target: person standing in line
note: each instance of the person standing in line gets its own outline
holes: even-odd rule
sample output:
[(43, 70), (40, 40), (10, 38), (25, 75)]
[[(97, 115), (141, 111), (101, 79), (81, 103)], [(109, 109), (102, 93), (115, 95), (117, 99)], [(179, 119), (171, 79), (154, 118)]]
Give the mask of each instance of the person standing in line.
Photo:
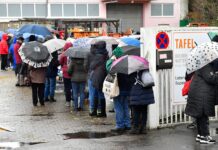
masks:
[(43, 100), (44, 96), (45, 83), (46, 75), (46, 69), (45, 67), (41, 68), (37, 68), (29, 67), (30, 77), (31, 84), (32, 90), (32, 94), (33, 106), (37, 106), (38, 101), (38, 99), (42, 107), (43, 105), (44, 107), (44, 98)]
[[(94, 110), (93, 115), (95, 115), (96, 107), (98, 107), (98, 110), (97, 117), (107, 117), (106, 112), (106, 102), (104, 94), (102, 91), (103, 87), (103, 83), (105, 78), (107, 74), (106, 67), (106, 63), (108, 59), (108, 52), (106, 48), (106, 42), (104, 41), (99, 41), (95, 43), (92, 48), (92, 57), (90, 61), (90, 68), (91, 72), (90, 75), (90, 79), (89, 81), (91, 82), (93, 90), (94, 93), (92, 98), (95, 99), (95, 97), (97, 97), (99, 106), (95, 103), (98, 103), (94, 101)], [(92, 115), (91, 113), (90, 115)]]
[[(134, 81), (131, 76), (124, 74), (118, 73), (117, 75), (120, 94), (116, 97), (113, 98), (115, 114), (116, 127), (113, 129), (111, 129), (112, 132), (121, 133), (125, 131), (131, 130), (131, 124), (129, 110), (129, 96), (132, 85), (134, 82)], [(118, 47), (114, 49), (113, 53), (112, 51), (112, 56), (107, 62), (106, 68), (109, 73), (112, 64), (114, 60), (119, 58), (124, 55), (124, 53), (122, 49)]]
[(214, 70), (214, 62), (213, 62), (196, 71), (193, 77), (188, 94), (187, 104), (186, 106), (185, 113), (190, 116), (196, 118), (197, 126), (197, 131), (198, 133), (196, 137), (196, 142), (200, 142), (202, 144), (209, 144), (217, 142), (210, 136), (209, 129), (209, 117), (211, 117), (215, 116), (215, 110), (216, 92), (216, 88), (215, 88), (218, 84), (218, 75)]
[(66, 55), (65, 57), (63, 54), (68, 48), (72, 47), (72, 43), (68, 42), (69, 43), (66, 43), (63, 49), (64, 52), (62, 53), (60, 57), (59, 62), (62, 68), (63, 75), (64, 87), (66, 102), (65, 106), (66, 105), (68, 107), (70, 106), (71, 98), (72, 100), (71, 92), (72, 86), (71, 81), (71, 77), (68, 73), (67, 71), (68, 69), (68, 61), (69, 61)]
[(8, 58), (8, 42), (7, 44), (8, 35), (7, 34), (3, 34), (2, 37), (2, 39), (0, 43), (0, 48), (1, 62), (1, 70), (6, 71), (7, 64)]
[[(143, 130), (145, 130), (147, 121), (147, 117), (148, 105), (153, 104), (154, 102), (154, 96), (152, 86), (147, 87), (143, 87), (142, 82), (143, 84), (142, 75), (143, 71), (139, 71), (138, 73), (134, 73), (130, 75), (134, 78), (135, 78), (135, 82), (132, 87), (131, 89), (130, 96), (130, 105), (132, 109), (133, 113), (133, 127), (130, 132), (130, 134), (140, 134), (147, 133)], [(138, 81), (140, 82), (137, 82)]]
[(97, 92), (95, 88), (93, 87), (91, 79), (91, 74), (92, 76), (93, 72), (90, 67), (91, 63), (94, 59), (95, 51), (94, 45), (91, 45), (90, 53), (88, 54), (84, 64), (86, 71), (87, 69), (88, 75), (88, 82), (89, 98), (89, 112), (90, 110), (89, 115), (92, 116), (97, 116), (98, 102)]
[[(74, 103), (74, 111), (82, 111), (83, 109), (84, 102), (85, 98), (85, 87), (86, 83), (87, 73), (84, 67), (84, 58), (71, 58), (71, 62), (68, 68), (68, 74), (71, 75), (72, 88), (72, 92)], [(79, 97), (80, 98), (80, 102), (78, 105)]]
[[(55, 98), (54, 100), (56, 85), (56, 78), (58, 71), (59, 62), (58, 59), (58, 55), (57, 51), (56, 51), (51, 54), (53, 58), (52, 59), (52, 60), (47, 68), (46, 75), (45, 89), (44, 96), (44, 100), (45, 102), (49, 101), (52, 102), (56, 102)], [(48, 98), (49, 96), (50, 98), (50, 99)]]
[[(22, 65), (22, 61), (20, 56), (18, 52), (19, 48), (20, 48), (24, 41), (24, 38), (23, 37), (19, 37), (16, 42), (14, 46), (14, 52), (16, 65), (15, 72), (16, 77), (20, 71)], [(19, 85), (17, 80), (16, 86), (20, 86)]]

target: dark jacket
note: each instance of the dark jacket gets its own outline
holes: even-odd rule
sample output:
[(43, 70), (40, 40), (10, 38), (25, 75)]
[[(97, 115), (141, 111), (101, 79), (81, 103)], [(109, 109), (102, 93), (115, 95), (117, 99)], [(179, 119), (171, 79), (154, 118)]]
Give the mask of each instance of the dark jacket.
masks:
[(68, 69), (68, 74), (71, 75), (71, 81), (76, 82), (86, 82), (87, 74), (87, 73), (84, 67), (84, 59), (77, 58), (73, 58), (72, 57), (71, 62)]
[(186, 114), (193, 117), (200, 117), (204, 114), (208, 116), (214, 116), (215, 114), (215, 101), (216, 97), (215, 88), (216, 85), (218, 80), (218, 75), (214, 73), (213, 65), (211, 64), (209, 64), (204, 67), (196, 71), (193, 77), (190, 87), (188, 95), (187, 103), (185, 111)]
[[(130, 105), (134, 106), (143, 105), (147, 105), (152, 104), (156, 101), (154, 101), (154, 96), (152, 87), (147, 87), (145, 88), (141, 85), (137, 83), (136, 85), (135, 82), (131, 89), (130, 94)], [(143, 71), (139, 72), (139, 79), (141, 79), (142, 72)], [(134, 73), (134, 77), (136, 78), (137, 77), (137, 73)]]
[(135, 76), (133, 75), (129, 75), (118, 73), (117, 77), (118, 79), (118, 84), (120, 92), (120, 95), (123, 96), (129, 96), (130, 94), (131, 89), (135, 81)]
[[(216, 59), (213, 63), (214, 71), (217, 72), (218, 72), (218, 59)], [(218, 105), (218, 85), (216, 84), (215, 90), (216, 94), (216, 98), (215, 105)], [(218, 40), (218, 35), (217, 38)]]
[(89, 53), (86, 58), (84, 62), (84, 66), (88, 73), (88, 79), (90, 79), (90, 76), (92, 71), (91, 66), (91, 62), (95, 61), (95, 53), (96, 49), (94, 45), (92, 45)]
[(57, 52), (53, 52), (55, 53), (52, 53), (52, 58), (53, 56), (52, 60), (49, 65), (46, 72), (46, 77), (51, 78), (53, 78), (57, 76), (59, 63), (58, 59), (58, 55)]
[(105, 78), (107, 74), (106, 67), (106, 62), (109, 57), (108, 58), (108, 53), (106, 49), (106, 42), (104, 41), (99, 41), (94, 44), (93, 51), (95, 53), (91, 53), (94, 54), (91, 59), (90, 66), (90, 78), (92, 81), (93, 86), (98, 90), (102, 90), (103, 86), (103, 83)]

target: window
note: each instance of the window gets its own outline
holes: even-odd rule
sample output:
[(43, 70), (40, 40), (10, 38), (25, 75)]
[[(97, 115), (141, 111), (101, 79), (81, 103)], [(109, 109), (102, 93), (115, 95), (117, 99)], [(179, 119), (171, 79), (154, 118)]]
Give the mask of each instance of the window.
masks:
[(0, 17), (7, 17), (7, 13), (6, 4), (0, 4)]
[(57, 16), (61, 17), (62, 15), (62, 4), (51, 4), (51, 16)]
[(174, 11), (173, 4), (163, 4), (163, 16), (173, 16), (174, 15)]
[(174, 16), (174, 4), (172, 3), (161, 3), (163, 4), (158, 3), (154, 3), (152, 4), (151, 5), (151, 16)]
[(20, 4), (8, 4), (8, 16), (11, 17), (20, 17), (21, 15), (21, 9)]
[(97, 4), (88, 4), (88, 16), (99, 16), (99, 5)]
[(85, 4), (76, 4), (76, 16), (87, 16), (87, 5)]
[(25, 17), (34, 17), (34, 5), (32, 4), (23, 4), (22, 7), (22, 16)]
[(35, 4), (36, 13), (36, 17), (46, 17), (47, 15), (47, 5), (45, 4)]
[(64, 4), (64, 16), (68, 17), (71, 16), (75, 16), (75, 5), (73, 4)]

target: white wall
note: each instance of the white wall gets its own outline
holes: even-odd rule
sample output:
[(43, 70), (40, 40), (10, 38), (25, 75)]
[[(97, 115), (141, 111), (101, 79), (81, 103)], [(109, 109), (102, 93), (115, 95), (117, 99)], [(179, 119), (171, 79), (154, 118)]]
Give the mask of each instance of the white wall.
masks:
[(188, 6), (189, 0), (180, 0), (180, 9), (181, 13), (180, 14), (180, 18), (181, 20), (185, 18), (188, 13)]

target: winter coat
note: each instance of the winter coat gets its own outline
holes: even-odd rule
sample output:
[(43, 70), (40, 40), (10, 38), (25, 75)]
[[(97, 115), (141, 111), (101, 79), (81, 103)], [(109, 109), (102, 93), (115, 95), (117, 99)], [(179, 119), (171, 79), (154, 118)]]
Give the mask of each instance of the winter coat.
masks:
[(193, 77), (190, 87), (188, 95), (187, 103), (185, 111), (186, 114), (193, 117), (200, 117), (204, 114), (208, 116), (214, 116), (215, 114), (215, 108), (216, 90), (215, 88), (218, 82), (218, 74), (215, 74), (212, 64), (209, 64), (204, 67), (196, 71)]
[(93, 62), (95, 58), (95, 49), (94, 45), (92, 45), (90, 51), (90, 52), (87, 56), (84, 62), (84, 66), (88, 73), (88, 79), (92, 78), (91, 77), (92, 70), (91, 67), (91, 62)]
[[(152, 87), (144, 87), (141, 85), (137, 83), (136, 84), (134, 83), (131, 89), (130, 94), (130, 105), (136, 106), (141, 105), (147, 105), (152, 104), (156, 101), (154, 101), (154, 96)], [(139, 75), (139, 79), (141, 79), (142, 71), (138, 74)], [(137, 73), (134, 73), (134, 77), (136, 78), (137, 76)]]
[(37, 68), (29, 67), (30, 75), (30, 79), (32, 83), (45, 83), (46, 75), (46, 68), (42, 67), (44, 68)]
[(12, 61), (13, 65), (13, 69), (17, 68), (16, 67), (16, 60), (14, 52), (14, 45), (16, 44), (16, 40), (18, 39), (14, 38), (13, 41), (14, 42), (10, 45), (9, 50), (9, 59)]
[[(217, 72), (218, 72), (218, 59), (216, 59), (213, 63), (214, 71)], [(216, 93), (215, 91), (216, 95), (216, 98), (215, 105), (218, 105), (218, 85), (216, 85), (215, 89)], [(217, 38), (218, 40), (218, 35)]]
[[(63, 76), (65, 78), (70, 79), (71, 77), (68, 73), (68, 60), (67, 56), (65, 56), (63, 55), (64, 51), (60, 56), (59, 62), (62, 68)], [(66, 43), (63, 49), (65, 51), (73, 45), (70, 43)]]
[(14, 46), (14, 52), (16, 64), (22, 64), (22, 60), (18, 52), (18, 51), (21, 46), (21, 44), (17, 42)]
[(8, 54), (8, 45), (7, 41), (8, 37), (7, 34), (3, 34), (2, 37), (2, 39), (0, 43), (0, 54)]
[(72, 57), (71, 62), (68, 69), (68, 75), (69, 73), (72, 77), (71, 76), (71, 81), (76, 82), (86, 82), (87, 74), (87, 73), (84, 67), (84, 59), (77, 58), (73, 58)]
[(46, 77), (51, 78), (55, 78), (57, 76), (59, 63), (58, 59), (58, 55), (57, 52), (53, 52), (55, 53), (52, 53), (52, 58), (53, 56), (52, 60), (47, 68)]
[(134, 75), (129, 75), (118, 73), (117, 77), (118, 79), (118, 84), (120, 92), (120, 95), (125, 96), (129, 96), (130, 94), (131, 89), (133, 85), (135, 82), (135, 80)]
[(94, 53), (92, 60), (90, 63), (90, 65), (91, 73), (90, 78), (94, 87), (98, 90), (102, 90), (103, 86), (103, 83), (105, 78), (107, 74), (106, 67), (106, 62), (108, 58), (108, 53), (106, 49), (106, 42), (104, 41), (98, 41), (100, 42), (96, 42), (93, 49)]

